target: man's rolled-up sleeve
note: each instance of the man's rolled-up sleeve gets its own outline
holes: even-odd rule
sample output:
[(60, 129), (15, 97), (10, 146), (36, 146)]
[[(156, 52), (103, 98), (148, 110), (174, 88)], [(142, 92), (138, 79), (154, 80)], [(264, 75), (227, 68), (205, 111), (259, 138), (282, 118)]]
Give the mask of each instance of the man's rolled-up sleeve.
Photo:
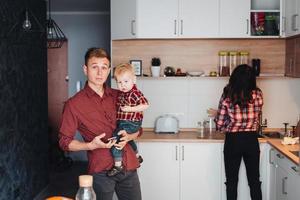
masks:
[(78, 120), (76, 116), (76, 115), (72, 109), (72, 106), (70, 101), (67, 101), (64, 106), (61, 122), (61, 125), (59, 131), (59, 145), (62, 150), (67, 151), (69, 150), (69, 145), (74, 138), (76, 131), (78, 127)]

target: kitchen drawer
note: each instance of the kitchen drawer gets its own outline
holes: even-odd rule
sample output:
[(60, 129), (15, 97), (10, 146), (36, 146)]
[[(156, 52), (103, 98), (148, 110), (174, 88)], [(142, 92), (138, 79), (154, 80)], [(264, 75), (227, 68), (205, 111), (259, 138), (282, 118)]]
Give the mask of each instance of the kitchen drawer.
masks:
[(295, 164), (291, 161), (285, 156), (281, 153), (280, 152), (276, 152), (276, 157), (277, 165), (283, 169), (287, 172), (292, 173), (290, 174), (297, 175), (298, 177), (299, 173), (299, 166)]

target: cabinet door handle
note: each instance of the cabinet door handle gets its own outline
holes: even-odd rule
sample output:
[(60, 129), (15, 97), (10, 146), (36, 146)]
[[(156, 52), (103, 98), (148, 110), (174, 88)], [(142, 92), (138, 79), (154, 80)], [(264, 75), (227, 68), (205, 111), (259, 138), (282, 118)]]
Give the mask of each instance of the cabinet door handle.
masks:
[(134, 35), (136, 34), (134, 30), (135, 20), (131, 20), (131, 34)]
[(299, 168), (298, 170), (297, 166), (294, 166), (290, 168), (293, 169), (295, 172), (299, 172)]
[(278, 153), (277, 152), (276, 156), (281, 159), (285, 158), (284, 157), (284, 156)]
[(178, 146), (176, 144), (175, 149), (175, 153), (176, 151), (175, 158), (177, 162), (178, 159)]
[(286, 29), (286, 17), (282, 17), (282, 33), (285, 33)]
[(177, 33), (177, 20), (174, 20), (174, 35), (178, 34)]
[(272, 153), (274, 150), (275, 149), (270, 149), (269, 152), (269, 163), (273, 165), (274, 165), (274, 162), (272, 162), (272, 158), (271, 157)]
[(184, 161), (184, 146), (182, 146), (182, 161)]
[(299, 14), (294, 14), (292, 17), (292, 23), (293, 31), (297, 31), (298, 30), (297, 26), (296, 19), (298, 15)]
[(285, 195), (287, 194), (286, 189), (286, 180), (289, 178), (285, 177), (282, 179), (282, 194), (286, 194)]
[(246, 31), (247, 29), (246, 34), (249, 34), (249, 19), (245, 20), (247, 21), (246, 26), (247, 24), (247, 28)]
[(181, 20), (181, 35), (183, 35), (183, 20)]

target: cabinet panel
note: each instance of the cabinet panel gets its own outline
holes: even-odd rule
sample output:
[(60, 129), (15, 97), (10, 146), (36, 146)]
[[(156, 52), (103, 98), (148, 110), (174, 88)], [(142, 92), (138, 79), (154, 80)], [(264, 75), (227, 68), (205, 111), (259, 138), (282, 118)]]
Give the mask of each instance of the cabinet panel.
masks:
[(138, 38), (169, 38), (176, 37), (178, 34), (179, 27), (178, 29), (178, 0), (137, 0), (137, 30)]
[(136, 32), (135, 28), (136, 24), (136, 0), (121, 0), (123, 1), (115, 0), (111, 0), (111, 38), (114, 39), (126, 39), (135, 38), (136, 36)]
[(250, 2), (252, 1), (246, 0), (226, 0), (228, 1), (221, 0), (220, 3), (220, 37), (248, 37), (250, 34)]
[(180, 189), (179, 184), (179, 144), (171, 143), (139, 143), (139, 152), (144, 157), (144, 161), (138, 171), (141, 183), (142, 197), (145, 200), (167, 200), (165, 199), (179, 200), (179, 193)]
[(293, 76), (294, 72), (295, 64), (295, 52), (296, 50), (295, 39), (293, 38), (286, 40), (286, 54), (285, 71), (285, 75), (288, 76)]
[(218, 200), (221, 198), (221, 161), (221, 148), (222, 144), (202, 143), (185, 143), (181, 145), (181, 184), (181, 200), (205, 199)]
[(277, 167), (276, 172), (276, 199), (279, 200), (286, 200), (287, 198), (287, 181), (288, 179), (287, 174), (281, 167)]
[[(299, 36), (296, 40), (295, 45), (295, 67), (294, 65), (295, 69), (294, 76), (296, 77), (300, 77), (300, 38)], [(300, 0), (299, 0), (299, 4), (300, 4)]]
[(285, 35), (286, 37), (291, 36), (292, 36), (298, 33), (299, 29), (298, 27), (297, 20), (299, 20), (299, 16), (297, 12), (297, 7), (298, 3), (296, 2), (299, 0), (286, 0), (284, 1), (285, 3)]
[(179, 37), (188, 37), (192, 38), (199, 37), (217, 37), (219, 33), (219, 25), (218, 27), (219, 21), (219, 0), (202, 1), (196, 0), (180, 0), (179, 7)]

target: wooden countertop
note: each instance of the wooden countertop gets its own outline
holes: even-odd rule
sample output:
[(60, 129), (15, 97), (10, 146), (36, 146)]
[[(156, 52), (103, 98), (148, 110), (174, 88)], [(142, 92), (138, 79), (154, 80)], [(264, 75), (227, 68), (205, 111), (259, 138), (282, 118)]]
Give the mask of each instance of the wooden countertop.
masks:
[(281, 144), (281, 139), (268, 139), (267, 143), (268, 142), (271, 145), (277, 150), (283, 154), (289, 159), (296, 164), (299, 164), (299, 157), (298, 157), (289, 151), (299, 151), (300, 146), (298, 145), (300, 144), (289, 145), (285, 145)]
[[(145, 130), (142, 136), (138, 138), (137, 142), (181, 142), (204, 143), (222, 143), (224, 142), (225, 134), (220, 132), (214, 131), (210, 132), (206, 130), (203, 135), (195, 131), (180, 131), (179, 133), (175, 134), (157, 134), (153, 132), (155, 131), (149, 130)], [(299, 144), (291, 145), (285, 145), (281, 144), (281, 139), (277, 139), (259, 138), (259, 142), (267, 142), (275, 148), (282, 153), (289, 159), (293, 162), (297, 164), (299, 163), (299, 157), (296, 156), (289, 151), (294, 151), (299, 150)]]
[[(152, 131), (144, 131), (142, 136), (138, 138), (139, 143), (140, 142), (190, 142), (211, 143), (222, 143), (224, 142), (225, 134), (220, 132), (215, 131), (209, 132), (207, 129), (202, 136), (199, 132), (193, 131), (180, 131), (179, 133), (175, 134), (157, 134)], [(259, 138), (260, 143), (261, 142), (265, 142), (268, 141), (264, 138)]]

